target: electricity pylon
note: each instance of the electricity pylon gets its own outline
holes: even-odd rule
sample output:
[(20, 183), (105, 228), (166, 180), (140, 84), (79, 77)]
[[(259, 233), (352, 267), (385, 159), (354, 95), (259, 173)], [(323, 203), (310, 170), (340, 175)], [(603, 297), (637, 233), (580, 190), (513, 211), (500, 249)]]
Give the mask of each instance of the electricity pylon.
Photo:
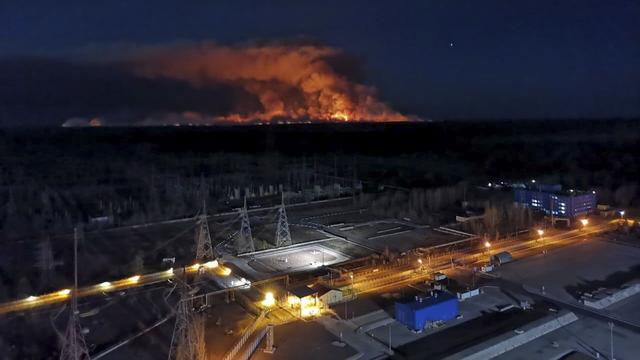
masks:
[(40, 286), (43, 290), (50, 283), (51, 279), (51, 274), (55, 266), (55, 262), (53, 257), (53, 253), (49, 237), (40, 242), (38, 246), (37, 257), (37, 262), (36, 266), (40, 269)]
[(215, 260), (208, 224), (206, 207), (206, 203), (207, 202), (203, 201), (203, 206), (202, 213), (198, 217), (197, 223), (198, 227), (195, 238), (196, 244), (196, 260), (201, 263), (210, 261)]
[(188, 285), (182, 283), (181, 298), (177, 305), (176, 320), (172, 337), (168, 359), (171, 360), (206, 360), (205, 332), (205, 319), (203, 314), (194, 312), (193, 303)]
[(240, 211), (241, 223), (241, 227), (240, 232), (235, 242), (236, 244), (236, 250), (238, 254), (247, 253), (253, 253), (255, 250), (250, 224), (247, 208), (246, 195), (244, 201), (244, 206)]
[(289, 226), (286, 213), (284, 201), (284, 194), (283, 192), (281, 206), (278, 211), (278, 219), (276, 233), (276, 247), (279, 247), (292, 245), (292, 241), (289, 229)]
[(71, 302), (69, 319), (62, 344), (62, 347), (60, 355), (60, 360), (86, 360), (90, 359), (88, 348), (84, 339), (78, 317), (77, 300), (78, 279), (77, 262), (77, 248), (78, 240), (82, 235), (82, 230), (77, 227), (74, 230), (74, 286), (71, 293)]

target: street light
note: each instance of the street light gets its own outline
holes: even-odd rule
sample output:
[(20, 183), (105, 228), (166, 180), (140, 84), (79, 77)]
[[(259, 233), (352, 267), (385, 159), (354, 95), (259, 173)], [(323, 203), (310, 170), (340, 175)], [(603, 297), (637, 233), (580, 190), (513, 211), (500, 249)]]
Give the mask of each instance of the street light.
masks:
[(613, 335), (613, 331), (614, 323), (610, 321), (608, 324), (610, 329), (610, 359), (615, 360), (614, 355)]
[(484, 245), (486, 247), (489, 259), (490, 262), (491, 260), (491, 256), (490, 251), (491, 243), (488, 241), (486, 241)]
[(262, 302), (262, 305), (266, 307), (270, 307), (274, 305), (275, 303), (275, 298), (273, 293), (271, 292), (267, 292), (265, 295), (265, 297)]
[(588, 219), (584, 218), (586, 219), (581, 219), (580, 221), (583, 227), (586, 227), (587, 226), (589, 222)]
[(544, 230), (542, 229), (538, 229), (537, 232), (539, 236), (539, 240), (543, 243), (543, 254), (546, 254), (546, 249), (544, 248), (544, 244), (545, 245), (543, 240)]
[(620, 210), (619, 212), (621, 220), (624, 218), (625, 212), (624, 210)]

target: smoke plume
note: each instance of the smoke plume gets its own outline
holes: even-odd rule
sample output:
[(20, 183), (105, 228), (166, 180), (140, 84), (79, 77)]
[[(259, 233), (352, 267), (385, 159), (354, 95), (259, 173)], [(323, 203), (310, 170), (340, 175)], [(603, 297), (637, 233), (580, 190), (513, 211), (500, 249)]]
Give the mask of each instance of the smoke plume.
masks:
[[(205, 88), (221, 84), (238, 88), (256, 97), (258, 105), (238, 101), (228, 113), (215, 115), (189, 112), (189, 117), (196, 122), (215, 123), (228, 122), (239, 123), (285, 121), (407, 121), (407, 116), (395, 111), (378, 99), (374, 88), (355, 81), (346, 73), (341, 73), (340, 61), (345, 55), (335, 48), (315, 45), (272, 45), (232, 47), (206, 43), (197, 45), (182, 45), (148, 48), (127, 56), (124, 64), (135, 74), (143, 78), (186, 82), (195, 88)], [(164, 118), (146, 119), (150, 123), (165, 122)], [(171, 114), (173, 118), (181, 115)]]

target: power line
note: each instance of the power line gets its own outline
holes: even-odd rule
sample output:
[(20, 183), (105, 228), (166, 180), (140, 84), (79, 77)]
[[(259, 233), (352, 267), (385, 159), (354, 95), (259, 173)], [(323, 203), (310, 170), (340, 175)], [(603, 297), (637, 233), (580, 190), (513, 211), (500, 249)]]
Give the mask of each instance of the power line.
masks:
[(84, 339), (78, 317), (77, 299), (78, 279), (77, 254), (77, 246), (79, 238), (82, 236), (82, 229), (77, 226), (74, 230), (74, 286), (71, 293), (71, 301), (70, 314), (64, 338), (62, 342), (62, 347), (60, 355), (60, 360), (79, 360), (90, 359), (88, 348)]

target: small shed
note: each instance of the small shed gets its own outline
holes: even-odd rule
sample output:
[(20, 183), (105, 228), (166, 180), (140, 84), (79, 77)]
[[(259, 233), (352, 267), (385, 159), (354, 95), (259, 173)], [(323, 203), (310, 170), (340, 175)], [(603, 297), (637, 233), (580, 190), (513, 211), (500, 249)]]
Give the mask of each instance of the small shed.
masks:
[(298, 309), (300, 317), (303, 317), (317, 314), (320, 311), (318, 295), (318, 291), (308, 286), (304, 285), (303, 286), (299, 286), (289, 289), (289, 295), (287, 301), (288, 304), (291, 309)]
[(324, 286), (319, 284), (316, 284), (311, 287), (317, 292), (319, 299), (322, 303), (326, 305), (330, 305), (341, 302), (343, 299), (342, 291), (337, 289)]
[(434, 291), (432, 296), (426, 297), (416, 297), (408, 301), (395, 302), (395, 319), (399, 322), (405, 325), (410, 329), (416, 331), (422, 331), (429, 322), (442, 321), (447, 321), (455, 318), (458, 313), (458, 301), (457, 297), (449, 293), (442, 291)]

